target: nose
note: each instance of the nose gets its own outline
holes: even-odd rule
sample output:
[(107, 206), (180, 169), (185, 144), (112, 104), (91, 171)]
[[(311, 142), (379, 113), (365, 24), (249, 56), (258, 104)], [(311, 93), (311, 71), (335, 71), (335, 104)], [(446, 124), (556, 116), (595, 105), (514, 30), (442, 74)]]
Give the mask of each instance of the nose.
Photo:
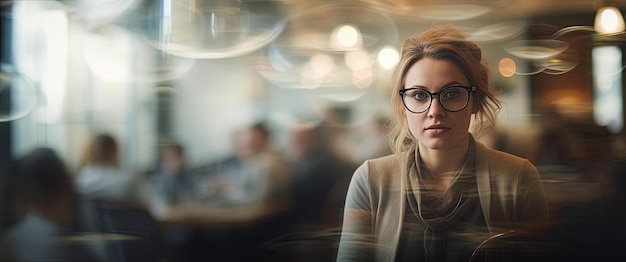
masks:
[(431, 104), (428, 110), (428, 117), (436, 118), (437, 117), (444, 117), (446, 113), (446, 111), (442, 106), (439, 100), (439, 97), (437, 96), (433, 96), (432, 99)]

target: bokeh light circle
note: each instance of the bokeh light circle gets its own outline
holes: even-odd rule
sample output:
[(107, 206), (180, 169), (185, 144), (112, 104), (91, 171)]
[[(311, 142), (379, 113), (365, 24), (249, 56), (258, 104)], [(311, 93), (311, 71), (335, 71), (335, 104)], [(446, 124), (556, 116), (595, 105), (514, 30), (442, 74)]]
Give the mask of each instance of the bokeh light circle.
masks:
[[(258, 71), (261, 76), (277, 87), (296, 90), (307, 93), (315, 97), (340, 102), (355, 101), (371, 90), (369, 89), (376, 81), (378, 67), (376, 62), (379, 51), (385, 47), (399, 45), (398, 31), (394, 22), (386, 13), (359, 5), (341, 4), (330, 4), (306, 10), (293, 16), (286, 25), (285, 29), (279, 37), (269, 45), (266, 52), (259, 60)], [(311, 27), (312, 22), (317, 26)]]

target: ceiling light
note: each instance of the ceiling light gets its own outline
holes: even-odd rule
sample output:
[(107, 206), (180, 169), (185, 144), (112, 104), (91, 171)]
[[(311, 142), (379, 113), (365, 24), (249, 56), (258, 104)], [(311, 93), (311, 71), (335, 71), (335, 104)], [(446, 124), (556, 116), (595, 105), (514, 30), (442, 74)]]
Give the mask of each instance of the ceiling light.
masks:
[(359, 30), (356, 26), (348, 24), (343, 24), (335, 27), (331, 33), (329, 41), (331, 47), (336, 50), (350, 50), (362, 47), (363, 41)]
[(621, 13), (618, 8), (612, 7), (608, 7), (606, 6), (599, 9), (596, 15), (595, 20), (595, 29), (598, 33), (603, 34), (612, 34), (619, 33), (623, 32), (625, 28), (624, 19)]

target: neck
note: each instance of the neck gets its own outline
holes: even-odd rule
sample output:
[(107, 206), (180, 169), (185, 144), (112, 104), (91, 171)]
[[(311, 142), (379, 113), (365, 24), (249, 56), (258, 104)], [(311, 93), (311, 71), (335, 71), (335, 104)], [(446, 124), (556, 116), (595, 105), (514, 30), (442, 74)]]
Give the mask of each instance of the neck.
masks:
[(419, 152), (424, 174), (433, 179), (438, 178), (442, 179), (447, 178), (451, 178), (463, 164), (469, 147), (469, 140), (462, 140), (464, 141), (457, 144), (456, 146), (444, 149), (434, 149), (422, 147), (419, 148)]

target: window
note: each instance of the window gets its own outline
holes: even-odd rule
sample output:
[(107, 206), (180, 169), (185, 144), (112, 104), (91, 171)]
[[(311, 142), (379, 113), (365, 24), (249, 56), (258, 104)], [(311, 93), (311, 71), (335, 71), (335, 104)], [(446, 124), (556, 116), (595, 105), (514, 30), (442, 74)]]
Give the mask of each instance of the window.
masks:
[(623, 70), (622, 51), (618, 46), (599, 46), (593, 48), (592, 53), (593, 87), (594, 98), (593, 99), (593, 112), (595, 123), (601, 126), (605, 126), (613, 133), (618, 133), (622, 131), (623, 127), (623, 106), (622, 83), (622, 74)]

